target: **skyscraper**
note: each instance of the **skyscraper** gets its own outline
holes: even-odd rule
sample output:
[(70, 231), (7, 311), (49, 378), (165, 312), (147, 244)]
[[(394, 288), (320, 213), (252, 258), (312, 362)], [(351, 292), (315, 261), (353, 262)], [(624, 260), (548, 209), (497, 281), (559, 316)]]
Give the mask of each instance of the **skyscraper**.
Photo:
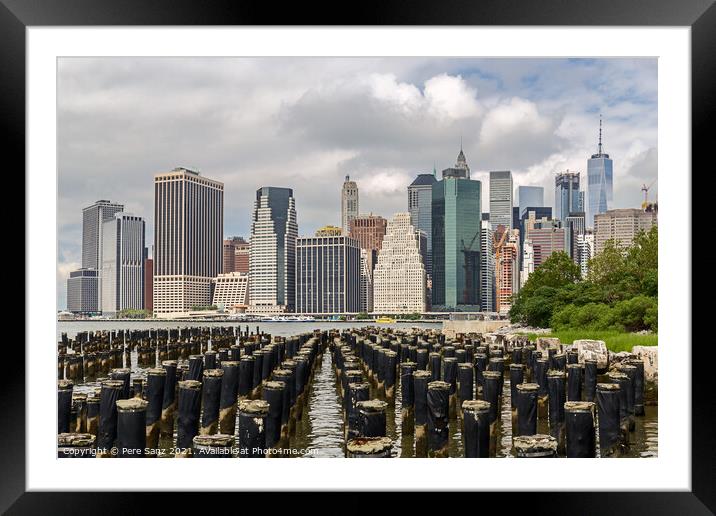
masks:
[(98, 200), (92, 205), (83, 209), (82, 263), (82, 268), (90, 268), (100, 270), (102, 266), (102, 223), (113, 218), (114, 214), (123, 211), (124, 207), (122, 204), (114, 203), (108, 200)]
[(567, 171), (559, 173), (555, 176), (555, 187), (554, 218), (557, 220), (565, 220), (572, 213), (580, 212), (580, 173)]
[(570, 247), (571, 233), (568, 228), (551, 225), (544, 227), (536, 227), (528, 230), (524, 238), (530, 240), (533, 248), (534, 258), (534, 270), (539, 267), (555, 252), (561, 251), (570, 255)]
[(99, 291), (99, 283), (100, 271), (95, 269), (83, 268), (71, 272), (67, 281), (67, 310), (74, 313), (91, 315), (98, 313), (99, 301), (98, 297)]
[(428, 275), (432, 275), (432, 185), (437, 182), (435, 175), (426, 173), (418, 175), (408, 188), (408, 206), (410, 214), (411, 223), (415, 228), (424, 232), (427, 239), (427, 249), (425, 266)]
[(602, 252), (608, 240), (613, 240), (618, 247), (625, 248), (630, 247), (638, 233), (642, 231), (649, 231), (653, 225), (657, 225), (657, 211), (647, 211), (640, 209), (617, 209), (613, 210), (609, 210), (605, 213), (596, 215), (595, 220), (594, 236), (595, 244), (595, 255)]
[(410, 223), (410, 213), (397, 213), (388, 223), (386, 234), (374, 273), (374, 311), (380, 313), (421, 313), (425, 311), (426, 305), (426, 274), (420, 251), (419, 234)]
[(497, 226), (502, 225), (507, 229), (512, 228), (513, 188), (512, 176), (510, 171), (490, 171), (489, 193), (490, 199), (490, 221), (494, 230), (497, 230)]
[(293, 311), (295, 302), (295, 263), (296, 241), (298, 231), (294, 198), (292, 189), (277, 187), (263, 187), (257, 190), (252, 218), (249, 273), (249, 311), (255, 313), (288, 312)]
[(443, 170), (441, 180), (432, 185), (432, 300), (433, 310), (451, 311), (455, 310), (480, 311), (480, 256), (481, 208), (481, 182), (469, 179), (469, 168), (461, 150), (455, 167)]
[(586, 219), (586, 226), (593, 229), (595, 222), (595, 216), (610, 209), (613, 201), (613, 163), (608, 154), (603, 152), (602, 139), (602, 123), (600, 118), (598, 152), (592, 155), (588, 162), (587, 177), (588, 175), (587, 194)]
[(493, 246), (493, 232), (489, 220), (483, 220), (481, 223), (481, 244), (480, 253), (481, 261), (480, 274), (481, 296), (481, 311), (486, 312), (494, 312), (495, 270), (495, 258)]
[(502, 314), (506, 314), (511, 309), (513, 297), (519, 290), (520, 281), (519, 268), (519, 256), (520, 252), (519, 243), (519, 231), (511, 229), (495, 231), (495, 269), (496, 311)]
[[(104, 222), (113, 218), (116, 213), (123, 211), (124, 207), (122, 204), (114, 203), (108, 200), (98, 200), (93, 204), (83, 209), (82, 242), (82, 268), (75, 272), (84, 271), (71, 277), (76, 279), (80, 277), (84, 285), (83, 290), (87, 290), (89, 284), (96, 285), (97, 289), (96, 296), (83, 295), (83, 305), (87, 313), (97, 313), (102, 311), (102, 283), (101, 279), (102, 259), (102, 231)], [(88, 270), (96, 270), (96, 275), (90, 274)], [(91, 306), (92, 299), (96, 301), (96, 306)], [(79, 280), (71, 283), (77, 284)]]
[(386, 233), (387, 223), (386, 219), (377, 215), (370, 214), (359, 216), (351, 220), (348, 234), (359, 242), (360, 248), (373, 251), (380, 251), (383, 239)]
[(296, 241), (296, 311), (300, 313), (325, 314), (356, 313), (360, 311), (360, 289), (361, 251), (357, 240), (345, 235), (317, 235), (312, 237), (300, 237)]
[(224, 239), (223, 244), (223, 273), (226, 274), (233, 272), (237, 272), (248, 273), (249, 245), (241, 236), (236, 236), (228, 239)]
[(207, 306), (211, 304), (212, 280), (221, 272), (223, 264), (222, 242), (223, 236), (223, 183), (201, 176), (198, 172), (180, 167), (155, 176), (154, 265), (153, 305), (155, 315), (165, 317), (175, 313), (184, 313), (196, 306)]
[(102, 235), (102, 313), (112, 316), (125, 309), (132, 309), (139, 310), (144, 308), (144, 294), (145, 222), (143, 218), (122, 212), (117, 212), (112, 219), (103, 222)]
[(517, 186), (517, 199), (519, 208), (518, 215), (518, 219), (526, 207), (540, 207), (544, 206), (544, 188), (536, 186)]
[(351, 220), (357, 217), (359, 213), (359, 195), (357, 185), (355, 181), (350, 181), (350, 176), (346, 174), (341, 193), (341, 222), (343, 231), (345, 234), (349, 234)]

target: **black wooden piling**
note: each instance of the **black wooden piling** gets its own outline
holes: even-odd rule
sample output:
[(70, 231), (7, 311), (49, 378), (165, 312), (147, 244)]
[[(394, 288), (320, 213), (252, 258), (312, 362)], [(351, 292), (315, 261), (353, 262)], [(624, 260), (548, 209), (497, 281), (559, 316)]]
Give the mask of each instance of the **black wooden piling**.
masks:
[(148, 403), (146, 411), (146, 426), (145, 430), (146, 436), (146, 444), (148, 448), (157, 448), (159, 440), (162, 411), (162, 406), (164, 395), (164, 389), (167, 371), (163, 368), (154, 368), (147, 371), (146, 390), (145, 388), (146, 399)]
[(224, 373), (222, 369), (205, 369), (203, 373), (202, 398), (202, 404), (201, 423), (199, 431), (200, 435), (211, 435), (219, 432), (219, 417), (223, 375)]
[(58, 380), (58, 433), (70, 433), (70, 427), (72, 404), (72, 396), (74, 383), (70, 380)]
[(433, 457), (449, 457), (448, 447), (449, 431), (449, 406), (450, 384), (442, 381), (433, 381), (428, 384), (427, 392), (428, 424), (428, 456)]
[(146, 411), (148, 402), (139, 398), (133, 398), (129, 399), (121, 399), (116, 402), (117, 408), (117, 456), (122, 457), (141, 457), (145, 456), (146, 441)]
[(594, 458), (596, 454), (595, 411), (595, 405), (593, 402), (569, 401), (564, 404), (566, 427), (566, 456), (569, 458)]
[(239, 404), (239, 458), (260, 458), (265, 457), (267, 452), (266, 445), (266, 422), (269, 412), (269, 404), (263, 400), (241, 400)]
[(552, 458), (557, 457), (557, 441), (553, 436), (537, 434), (529, 436), (516, 436), (513, 440), (513, 447), (516, 458)]
[(390, 438), (386, 437), (358, 437), (348, 441), (346, 445), (346, 458), (391, 458), (392, 442)]
[(490, 423), (489, 419), (490, 403), (483, 400), (467, 400), (462, 402), (463, 426), (463, 440), (464, 456), (472, 458), (479, 457), (490, 457)]
[(193, 380), (183, 380), (178, 383), (178, 407), (176, 451), (178, 456), (189, 456), (194, 436), (198, 435), (201, 403), (201, 394), (202, 386), (201, 382)]
[(600, 457), (606, 457), (611, 456), (618, 452), (620, 440), (620, 385), (613, 383), (599, 383), (596, 387), (596, 395), (598, 415)]
[(234, 439), (233, 435), (221, 434), (214, 434), (210, 435), (196, 435), (192, 441), (192, 451), (191, 456), (194, 458), (232, 458), (232, 450), (234, 443)]

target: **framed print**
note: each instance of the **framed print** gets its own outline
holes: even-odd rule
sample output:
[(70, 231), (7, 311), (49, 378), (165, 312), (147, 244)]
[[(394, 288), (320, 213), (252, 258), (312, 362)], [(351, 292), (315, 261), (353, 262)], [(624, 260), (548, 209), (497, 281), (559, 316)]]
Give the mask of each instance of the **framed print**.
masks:
[[(2, 7), (2, 123), (27, 187), (25, 364), (10, 350), (2, 406), (9, 419), (0, 442), (8, 473), (0, 491), (8, 512), (127, 510), (131, 491), (482, 491), (520, 491), (521, 500), (561, 512), (713, 512), (714, 453), (707, 353), (693, 345), (691, 288), (692, 168), (705, 155), (712, 116), (716, 10), (709, 2), (635, 4), (516, 6), (450, 4), (406, 11), (395, 4), (357, 8), (353, 20), (307, 20), (312, 11), (269, 13), (241, 3), (200, 8), (192, 3), (129, 6), (5, 1)], [(352, 458), (386, 458), (377, 463)]]

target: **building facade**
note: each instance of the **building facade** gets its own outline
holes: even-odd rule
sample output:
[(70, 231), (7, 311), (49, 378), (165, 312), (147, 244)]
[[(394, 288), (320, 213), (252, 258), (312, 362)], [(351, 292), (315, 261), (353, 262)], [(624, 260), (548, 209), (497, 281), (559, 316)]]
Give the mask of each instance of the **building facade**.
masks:
[(119, 211), (113, 218), (104, 222), (102, 230), (102, 300), (101, 304), (103, 315), (115, 316), (119, 312), (126, 309), (140, 310), (144, 308), (144, 296), (145, 274), (144, 268), (145, 250), (145, 222), (143, 218)]
[(589, 270), (589, 262), (595, 255), (595, 248), (594, 233), (584, 233), (577, 235), (576, 239), (577, 243), (576, 247), (577, 251), (577, 257), (576, 261), (579, 266), (582, 278), (586, 278)]
[(490, 222), (483, 220), (481, 224), (481, 246), (480, 251), (481, 265), (480, 270), (481, 302), (480, 307), (482, 312), (495, 312), (494, 300), (495, 296), (495, 256), (493, 246), (493, 233)]
[(544, 206), (544, 188), (535, 186), (517, 186), (518, 216), (519, 217), (526, 207), (540, 207)]
[(443, 170), (441, 179), (432, 186), (432, 309), (440, 311), (479, 311), (481, 306), (480, 291), (481, 182), (469, 179), (469, 170), (462, 149), (455, 167)]
[(361, 249), (376, 251), (381, 249), (383, 239), (386, 233), (387, 225), (387, 220), (380, 216), (371, 214), (367, 215), (362, 215), (353, 219), (350, 224), (349, 236), (357, 240)]
[(496, 306), (495, 310), (501, 314), (507, 314), (511, 308), (513, 301), (513, 296), (519, 292), (520, 279), (519, 266), (519, 256), (520, 252), (519, 241), (519, 231), (510, 229), (506, 229), (508, 230), (495, 232), (495, 248)]
[(149, 258), (147, 253), (145, 251), (144, 272), (144, 309), (150, 312), (153, 312), (153, 258)]
[(627, 248), (631, 246), (638, 233), (642, 231), (648, 232), (652, 226), (657, 225), (657, 211), (647, 211), (640, 209), (617, 209), (609, 210), (603, 214), (598, 214), (595, 218), (594, 238), (595, 240), (595, 254), (602, 253), (607, 241), (612, 240), (621, 248)]
[(207, 306), (211, 304), (212, 281), (223, 269), (223, 183), (201, 176), (198, 172), (180, 167), (169, 172), (156, 175), (154, 179), (155, 192), (153, 308), (155, 316), (164, 317), (187, 312), (198, 306)]
[(373, 273), (377, 259), (378, 251), (373, 250), (361, 249), (360, 282), (360, 305), (359, 310), (363, 313), (368, 313), (373, 311)]
[(290, 312), (294, 310), (295, 300), (296, 249), (297, 225), (295, 202), (292, 189), (276, 187), (263, 187), (257, 190), (252, 218), (249, 273), (249, 311), (253, 313), (271, 313)]
[(341, 226), (345, 234), (349, 234), (351, 221), (359, 215), (359, 194), (357, 185), (355, 181), (351, 181), (349, 175), (346, 174), (341, 193)]
[(427, 239), (427, 251), (425, 264), (428, 277), (432, 272), (432, 185), (438, 181), (434, 174), (419, 174), (408, 188), (408, 207), (411, 219), (411, 223), (416, 229), (424, 232)]
[(82, 268), (90, 268), (100, 270), (102, 266), (102, 225), (105, 221), (113, 219), (115, 214), (124, 210), (124, 205), (107, 200), (98, 200), (94, 204), (83, 209), (82, 250)]
[(93, 315), (99, 313), (99, 291), (100, 271), (94, 269), (82, 268), (71, 272), (67, 281), (67, 310), (72, 313), (89, 315)]
[(524, 239), (522, 249), (522, 263), (520, 271), (520, 287), (524, 286), (532, 272), (534, 272), (534, 250), (530, 239)]
[(525, 238), (530, 240), (532, 244), (534, 255), (534, 269), (536, 269), (544, 263), (553, 253), (561, 251), (570, 256), (570, 240), (571, 236), (570, 231), (566, 228), (549, 225), (546, 227), (536, 227), (528, 229)]
[(603, 152), (602, 139), (601, 117), (600, 122), (598, 152), (592, 155), (588, 161), (587, 178), (587, 194), (586, 199), (587, 205), (585, 210), (587, 219), (586, 224), (588, 228), (594, 228), (596, 215), (607, 212), (611, 207), (613, 202), (613, 163), (608, 154)]
[(555, 176), (555, 190), (554, 215), (555, 219), (560, 220), (564, 220), (572, 213), (580, 212), (580, 173), (567, 171), (559, 173)]
[(502, 225), (507, 229), (512, 228), (513, 192), (513, 183), (511, 171), (491, 171), (489, 177), (490, 221), (494, 230), (496, 230), (498, 225)]
[(314, 237), (299, 237), (296, 242), (296, 309), (297, 313), (318, 314), (358, 313), (360, 309), (361, 264), (361, 250), (356, 239), (343, 235), (319, 235), (320, 230)]
[(373, 293), (374, 313), (422, 313), (426, 311), (426, 273), (420, 250), (419, 234), (411, 224), (409, 213), (398, 213), (388, 222), (386, 234), (379, 255), (373, 278)]
[(231, 312), (244, 312), (248, 304), (248, 281), (249, 277), (248, 273), (238, 272), (231, 272), (218, 275), (214, 280), (212, 304), (218, 307), (222, 307)]

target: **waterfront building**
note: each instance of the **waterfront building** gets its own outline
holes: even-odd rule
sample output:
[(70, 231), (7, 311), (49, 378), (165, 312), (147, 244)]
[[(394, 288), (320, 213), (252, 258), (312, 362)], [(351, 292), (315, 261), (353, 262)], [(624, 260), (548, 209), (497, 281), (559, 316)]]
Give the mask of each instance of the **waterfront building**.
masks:
[(221, 182), (202, 176), (199, 172), (180, 167), (155, 176), (154, 259), (153, 307), (155, 316), (164, 317), (186, 313), (195, 307), (211, 305), (211, 292), (213, 279), (221, 272), (223, 265), (223, 214), (224, 186)]
[(611, 208), (613, 200), (613, 162), (609, 155), (603, 152), (602, 139), (602, 122), (600, 117), (599, 135), (598, 152), (592, 155), (588, 161), (587, 178), (587, 198), (586, 215), (586, 225), (589, 229), (595, 227), (595, 216), (599, 214), (604, 213)]
[(428, 277), (432, 272), (432, 187), (437, 181), (435, 175), (435, 171), (432, 173), (419, 174), (413, 182), (408, 186), (408, 207), (411, 219), (411, 224), (418, 230), (423, 231), (427, 239), (427, 243), (425, 264)]
[(245, 312), (248, 304), (248, 283), (249, 277), (248, 273), (240, 272), (231, 272), (218, 275), (213, 281), (214, 283), (212, 305), (225, 309), (231, 312)]
[(513, 183), (511, 171), (491, 171), (489, 177), (490, 217), (490, 221), (494, 230), (497, 230), (497, 226), (502, 225), (507, 229), (512, 228), (513, 190)]
[(75, 314), (94, 315), (99, 313), (99, 291), (100, 271), (88, 268), (81, 268), (71, 272), (67, 281), (67, 310)]
[(357, 240), (345, 235), (325, 235), (320, 229), (314, 237), (301, 237), (296, 240), (296, 308), (297, 313), (320, 314), (329, 314), (356, 313), (360, 311), (361, 262), (361, 251)]
[(143, 218), (123, 212), (117, 212), (112, 219), (103, 222), (102, 235), (102, 269), (101, 306), (103, 315), (115, 316), (119, 312), (126, 309), (140, 310), (144, 308), (144, 293), (145, 273), (144, 269), (145, 247), (145, 222)]
[(636, 235), (642, 231), (649, 231), (653, 225), (657, 225), (657, 211), (652, 210), (648, 211), (640, 209), (617, 209), (609, 210), (603, 214), (598, 214), (595, 218), (595, 227), (594, 231), (595, 247), (595, 254), (599, 254), (604, 248), (607, 241), (612, 240), (620, 247), (625, 249), (631, 246)]
[(480, 259), (481, 259), (480, 270), (481, 301), (480, 306), (481, 311), (486, 312), (491, 312), (495, 311), (494, 301), (495, 295), (495, 256), (493, 246), (493, 240), (494, 236), (490, 222), (483, 220), (481, 223), (481, 236)]
[(481, 182), (470, 178), (470, 173), (463, 151), (461, 150), (455, 167), (443, 170), (441, 180), (432, 185), (432, 258), (433, 262), (432, 285), (432, 309), (440, 311), (479, 311), (481, 306), (480, 295), (480, 278)]
[(277, 313), (293, 311), (295, 302), (296, 242), (298, 228), (296, 216), (295, 202), (292, 189), (276, 187), (263, 187), (257, 190), (252, 217), (250, 248), (249, 283), (249, 313)]
[(554, 218), (557, 220), (565, 220), (571, 213), (580, 211), (580, 173), (567, 171), (559, 173), (555, 176), (555, 187)]
[(512, 306), (513, 296), (519, 292), (520, 278), (519, 268), (520, 240), (518, 230), (507, 229), (503, 230), (501, 227), (494, 235), (495, 260), (496, 292), (495, 310), (501, 314), (507, 314)]
[(388, 222), (386, 234), (382, 247), (378, 255), (378, 260), (374, 273), (374, 290), (373, 294), (374, 312), (379, 313), (422, 313), (426, 311), (426, 274), (420, 250), (419, 234), (410, 223), (410, 213), (398, 213)]
[(237, 236), (223, 240), (223, 273), (238, 272), (248, 273), (249, 259), (249, 245), (243, 237)]
[(349, 175), (346, 175), (341, 194), (341, 219), (342, 229), (345, 234), (349, 233), (351, 221), (359, 215), (359, 194), (357, 185), (355, 181), (351, 181)]

